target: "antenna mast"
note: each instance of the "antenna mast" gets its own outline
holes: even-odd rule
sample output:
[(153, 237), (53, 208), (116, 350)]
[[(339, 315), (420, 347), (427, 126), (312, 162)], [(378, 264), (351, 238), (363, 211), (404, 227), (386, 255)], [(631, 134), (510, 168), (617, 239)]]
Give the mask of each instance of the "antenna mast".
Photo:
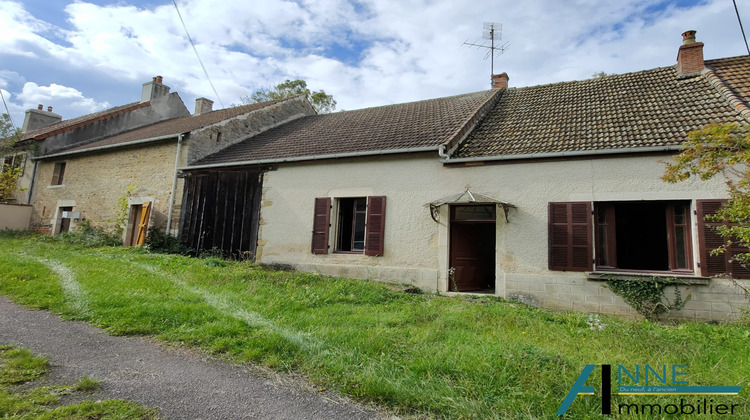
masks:
[(482, 44), (474, 43), (465, 42), (462, 44), (479, 48), (485, 48), (489, 50), (485, 56), (484, 59), (491, 57), (491, 76), (494, 75), (494, 56), (496, 49), (501, 55), (508, 49), (509, 43), (506, 43), (500, 46), (495, 47), (495, 40), (500, 41), (502, 37), (502, 24), (493, 22), (483, 22), (483, 39), (490, 39), (490, 45), (488, 46), (484, 41)]

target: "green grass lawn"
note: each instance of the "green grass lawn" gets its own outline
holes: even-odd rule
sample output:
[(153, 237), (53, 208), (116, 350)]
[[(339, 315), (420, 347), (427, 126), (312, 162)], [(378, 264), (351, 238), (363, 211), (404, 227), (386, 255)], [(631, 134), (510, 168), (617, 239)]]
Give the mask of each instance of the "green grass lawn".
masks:
[(63, 405), (59, 404), (62, 396), (78, 393), (94, 392), (99, 389), (98, 383), (93, 379), (86, 377), (80, 379), (78, 383), (71, 386), (26, 386), (19, 390), (20, 386), (34, 380), (42, 378), (49, 370), (49, 363), (45, 358), (33, 355), (29, 350), (6, 345), (0, 345), (0, 419), (47, 419), (51, 420), (66, 419), (80, 420), (89, 419), (157, 419), (155, 411), (131, 402), (119, 400), (87, 401)]
[[(381, 283), (271, 270), (247, 263), (150, 254), (143, 250), (123, 248), (86, 248), (67, 245), (51, 239), (0, 235), (0, 292), (27, 306), (51, 310), (69, 318), (85, 320), (117, 335), (153, 335), (168, 343), (197, 347), (239, 362), (250, 361), (281, 370), (307, 374), (317, 385), (395, 409), (401, 414), (445, 418), (551, 418), (586, 364), (612, 364), (612, 390), (617, 391), (617, 365), (622, 365), (634, 374), (636, 364), (641, 366), (641, 383), (645, 363), (654, 367), (687, 365), (679, 379), (695, 386), (745, 386), (738, 396), (711, 396), (715, 404), (737, 404), (735, 418), (750, 418), (750, 330), (746, 324), (714, 325), (695, 323), (668, 325), (567, 312), (551, 312), (493, 298), (465, 299), (403, 293)], [(595, 369), (587, 384), (596, 386), (597, 396), (578, 396), (567, 413), (569, 418), (601, 418), (600, 369)], [(612, 407), (615, 414), (619, 404), (665, 404), (703, 401), (700, 396), (614, 396)], [(628, 379), (621, 385), (634, 385)]]

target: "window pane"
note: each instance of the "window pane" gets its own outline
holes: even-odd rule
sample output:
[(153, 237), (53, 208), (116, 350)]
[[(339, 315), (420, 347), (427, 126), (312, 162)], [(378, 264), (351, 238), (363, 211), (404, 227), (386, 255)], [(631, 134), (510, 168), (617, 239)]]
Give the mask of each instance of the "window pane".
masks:
[(354, 231), (353, 246), (353, 250), (364, 250), (365, 230), (365, 213), (357, 213), (355, 219)]
[(356, 211), (359, 212), (365, 212), (366, 210), (366, 200), (363, 198), (358, 198), (360, 199), (356, 199)]
[(480, 206), (461, 206), (455, 207), (454, 214), (454, 220), (495, 220), (494, 205), (482, 205)]
[(683, 269), (687, 268), (686, 241), (685, 229), (682, 227), (676, 227), (675, 232), (676, 245), (675, 256), (676, 256), (677, 268)]
[(339, 200), (338, 240), (337, 250), (344, 251), (352, 251), (352, 238), (353, 218), (354, 210), (353, 212), (354, 199), (343, 198)]
[(674, 221), (676, 225), (681, 225), (685, 224), (685, 206), (683, 205), (675, 205), (674, 210)]

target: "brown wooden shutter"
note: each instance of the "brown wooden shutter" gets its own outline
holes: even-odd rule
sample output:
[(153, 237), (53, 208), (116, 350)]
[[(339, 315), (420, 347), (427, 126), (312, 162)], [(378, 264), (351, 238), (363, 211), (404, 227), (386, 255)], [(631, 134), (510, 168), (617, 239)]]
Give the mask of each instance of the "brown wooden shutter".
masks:
[(328, 254), (328, 242), (330, 223), (330, 219), (331, 197), (315, 198), (314, 215), (311, 250), (313, 254)]
[(705, 220), (706, 216), (714, 215), (726, 202), (726, 200), (696, 200), (697, 210), (701, 275), (706, 276), (712, 276), (725, 274), (730, 275), (735, 278), (750, 278), (750, 270), (733, 261), (733, 256), (737, 254), (748, 252), (747, 247), (735, 246), (729, 246), (724, 253), (717, 255), (711, 255), (711, 251), (718, 248), (726, 243), (726, 240), (715, 231), (717, 227), (729, 223), (717, 221), (709, 221)]
[(592, 260), (592, 228), (591, 211), (592, 207), (590, 202), (570, 202), (568, 203), (549, 203), (549, 269), (563, 271), (591, 271), (593, 267)]
[(386, 196), (368, 196), (365, 245), (365, 255), (376, 256), (382, 256), (384, 249), (384, 238), (385, 220), (386, 200)]

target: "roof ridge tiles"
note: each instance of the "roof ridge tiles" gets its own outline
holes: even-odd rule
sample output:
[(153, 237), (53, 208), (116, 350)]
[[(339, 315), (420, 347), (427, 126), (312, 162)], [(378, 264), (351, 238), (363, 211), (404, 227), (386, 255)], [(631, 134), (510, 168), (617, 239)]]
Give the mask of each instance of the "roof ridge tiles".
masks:
[(747, 103), (734, 93), (730, 87), (726, 84), (722, 78), (717, 75), (713, 69), (706, 67), (702, 73), (712, 87), (716, 89), (723, 99), (724, 99), (736, 110), (743, 116), (748, 123), (750, 123), (750, 108)]

